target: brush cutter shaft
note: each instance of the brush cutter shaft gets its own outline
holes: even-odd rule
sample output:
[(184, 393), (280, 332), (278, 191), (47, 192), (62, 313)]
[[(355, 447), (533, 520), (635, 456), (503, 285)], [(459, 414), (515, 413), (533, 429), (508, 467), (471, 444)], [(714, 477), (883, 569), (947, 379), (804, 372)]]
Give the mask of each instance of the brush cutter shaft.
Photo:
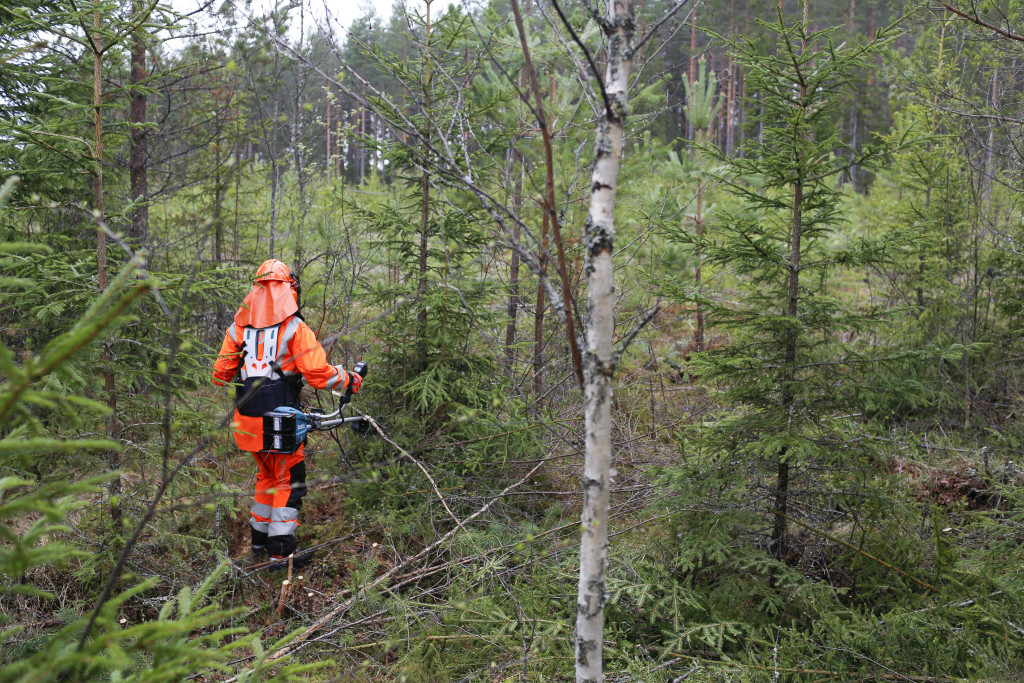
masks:
[(316, 422), (316, 426), (311, 426), (311, 429), (320, 430), (328, 430), (343, 424), (358, 422), (364, 419), (362, 416), (351, 416), (347, 417), (325, 420), (319, 420)]

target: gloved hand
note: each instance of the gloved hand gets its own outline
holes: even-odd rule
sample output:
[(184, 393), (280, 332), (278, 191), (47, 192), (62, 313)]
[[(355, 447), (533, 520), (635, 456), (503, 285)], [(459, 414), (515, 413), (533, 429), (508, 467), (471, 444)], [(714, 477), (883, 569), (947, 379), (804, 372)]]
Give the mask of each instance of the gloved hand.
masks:
[(347, 372), (348, 382), (346, 389), (351, 391), (352, 394), (357, 393), (363, 380), (362, 376), (354, 372)]

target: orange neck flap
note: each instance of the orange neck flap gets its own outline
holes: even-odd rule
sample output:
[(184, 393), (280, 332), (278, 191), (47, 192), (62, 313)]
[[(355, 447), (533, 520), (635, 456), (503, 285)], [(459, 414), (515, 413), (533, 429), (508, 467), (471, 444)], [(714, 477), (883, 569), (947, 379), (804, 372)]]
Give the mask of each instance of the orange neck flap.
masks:
[(264, 328), (279, 324), (298, 311), (298, 307), (294, 290), (288, 282), (277, 280), (263, 280), (255, 282), (251, 291), (246, 297), (234, 317), (235, 324), (245, 327)]

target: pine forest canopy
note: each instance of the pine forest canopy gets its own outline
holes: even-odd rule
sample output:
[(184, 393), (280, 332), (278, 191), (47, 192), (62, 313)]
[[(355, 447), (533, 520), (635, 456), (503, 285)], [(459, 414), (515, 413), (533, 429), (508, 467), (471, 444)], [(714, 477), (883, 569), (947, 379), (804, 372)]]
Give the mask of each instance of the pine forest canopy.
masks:
[[(1024, 137), (1024, 5), (1018, 2), (788, 2), (521, 0), (377, 3), (6, 0), (0, 13), (0, 680), (279, 681), (1011, 681), (1024, 679)], [(339, 409), (338, 391), (305, 389), (305, 475), (290, 469), (289, 490), (261, 519), (285, 526), (312, 563), (287, 569), (255, 556), (254, 459), (235, 445), (234, 388), (211, 384), (212, 367), (259, 264), (278, 258), (281, 292), (301, 281), (301, 318), (327, 354), (325, 373), (365, 360), (372, 370), (345, 412), (359, 429), (321, 428), (315, 414)]]

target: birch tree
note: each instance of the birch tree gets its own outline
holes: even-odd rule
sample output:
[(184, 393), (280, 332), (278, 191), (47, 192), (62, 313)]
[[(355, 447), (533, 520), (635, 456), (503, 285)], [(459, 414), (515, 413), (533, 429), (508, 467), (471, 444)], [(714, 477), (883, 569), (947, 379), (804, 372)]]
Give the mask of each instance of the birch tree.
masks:
[(584, 229), (584, 242), (586, 251), (587, 307), (584, 372), (585, 465), (582, 480), (583, 495), (582, 527), (575, 641), (576, 678), (578, 682), (603, 681), (602, 658), (609, 506), (611, 479), (611, 418), (612, 384), (615, 368), (612, 344), (615, 323), (613, 269), (614, 211), (627, 112), (629, 77), (632, 64), (634, 21), (632, 0), (610, 0), (607, 15), (600, 23), (607, 37), (607, 62), (601, 91), (604, 108), (597, 117), (590, 202)]

